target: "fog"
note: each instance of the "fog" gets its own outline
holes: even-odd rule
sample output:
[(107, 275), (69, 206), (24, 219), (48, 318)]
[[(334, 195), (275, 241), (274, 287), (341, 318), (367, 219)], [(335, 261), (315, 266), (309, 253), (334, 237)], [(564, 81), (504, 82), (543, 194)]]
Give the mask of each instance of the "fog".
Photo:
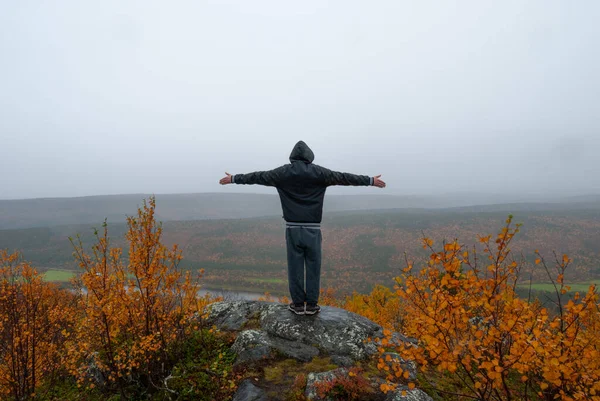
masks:
[(273, 168), (286, 163), (295, 141), (303, 140), (314, 150), (316, 163), (335, 170), (372, 175), (381, 174), (388, 188), (334, 188), (332, 193), (391, 194), (501, 193), (558, 196), (600, 192), (600, 54), (598, 50), (600, 2), (593, 0), (572, 2), (540, 0), (439, 2), (435, 1), (212, 1), (4, 1), (0, 5), (0, 199), (133, 193), (270, 192), (274, 189), (255, 186), (219, 186), (218, 181), (227, 171), (233, 174)]

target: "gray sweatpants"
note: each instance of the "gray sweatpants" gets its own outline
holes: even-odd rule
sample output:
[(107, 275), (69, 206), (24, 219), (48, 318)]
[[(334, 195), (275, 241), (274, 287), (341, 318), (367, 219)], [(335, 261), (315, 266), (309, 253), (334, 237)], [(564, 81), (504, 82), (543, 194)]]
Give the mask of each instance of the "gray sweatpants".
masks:
[[(288, 278), (290, 295), (294, 303), (304, 303), (304, 302), (316, 304), (318, 301), (320, 289), (321, 251), (322, 237), (321, 230), (317, 228), (308, 228), (304, 226), (297, 226), (293, 227), (286, 227), (286, 238), (288, 269)], [(305, 264), (306, 266), (306, 287), (304, 283)]]

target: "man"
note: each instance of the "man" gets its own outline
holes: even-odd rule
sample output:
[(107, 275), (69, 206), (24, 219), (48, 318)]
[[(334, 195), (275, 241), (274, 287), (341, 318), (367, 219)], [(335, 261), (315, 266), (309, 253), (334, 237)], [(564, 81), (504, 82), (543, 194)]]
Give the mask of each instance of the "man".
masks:
[[(232, 184), (255, 184), (275, 187), (279, 194), (286, 224), (286, 236), (289, 289), (292, 301), (288, 307), (293, 313), (313, 315), (321, 311), (318, 302), (320, 287), (321, 249), (322, 238), (320, 228), (325, 191), (327, 187), (332, 185), (375, 186), (383, 189), (386, 185), (378, 176), (372, 177), (332, 171), (326, 168), (313, 164), (314, 156), (313, 152), (303, 141), (299, 141), (294, 147), (289, 158), (290, 163), (269, 171), (259, 171), (246, 174), (227, 175), (219, 181), (221, 185)], [(304, 283), (304, 267), (306, 263), (306, 291)]]

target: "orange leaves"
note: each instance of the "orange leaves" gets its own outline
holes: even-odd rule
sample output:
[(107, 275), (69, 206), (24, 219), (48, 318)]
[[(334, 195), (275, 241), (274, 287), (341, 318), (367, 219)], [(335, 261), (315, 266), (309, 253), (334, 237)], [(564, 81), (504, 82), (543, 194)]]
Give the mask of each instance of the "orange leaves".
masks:
[[(516, 283), (521, 266), (518, 261), (511, 258), (509, 245), (520, 227), (512, 227), (512, 218), (508, 217), (507, 224), (496, 237), (494, 246), (490, 245), (491, 236), (479, 237), (479, 242), (484, 245), (488, 263), (483, 272), (469, 264), (468, 253), (461, 251), (457, 241), (445, 244), (441, 251), (434, 251), (421, 271), (413, 274), (412, 269), (404, 270), (397, 281), (396, 293), (402, 302), (404, 317), (402, 331), (419, 341), (419, 347), (396, 346), (396, 351), (404, 360), (415, 361), (423, 367), (430, 367), (449, 375), (458, 375), (462, 383), (468, 383), (473, 392), (468, 396), (488, 400), (491, 394), (501, 395), (497, 399), (522, 399), (524, 388), (533, 387), (556, 398), (569, 399), (569, 394), (580, 394), (579, 399), (599, 399), (600, 389), (600, 342), (596, 334), (600, 330), (600, 316), (598, 312), (598, 296), (594, 287), (582, 298), (576, 297), (561, 307), (562, 316), (552, 317), (535, 302), (530, 303), (518, 297), (512, 283)], [(572, 261), (564, 254), (557, 262), (559, 273), (556, 278), (559, 293), (566, 293), (570, 287), (564, 285), (564, 269)], [(395, 360), (380, 360), (379, 368), (389, 373), (388, 381), (404, 380), (406, 376), (393, 374)], [(543, 261), (541, 254), (537, 253), (536, 265)], [(422, 241), (427, 246), (433, 246), (429, 239)], [(516, 383), (509, 377), (518, 377), (521, 381)], [(471, 268), (464, 272), (463, 262)]]
[(0, 250), (0, 339), (0, 397), (10, 392), (15, 399), (26, 399), (34, 393), (43, 380), (55, 378), (60, 374), (64, 344), (71, 331), (73, 320), (76, 315), (75, 298), (71, 293), (60, 289), (53, 284), (44, 282), (41, 275), (30, 264), (21, 261), (19, 253), (10, 254), (6, 251)]
[(92, 248), (92, 255), (86, 254), (81, 243), (74, 244), (76, 256), (82, 269), (81, 282), (87, 294), (83, 307), (84, 315), (79, 323), (77, 332), (70, 349), (70, 358), (73, 369), (82, 381), (88, 380), (89, 371), (78, 369), (90, 355), (95, 355), (95, 363), (108, 380), (118, 386), (122, 385), (125, 379), (142, 373), (154, 380), (162, 380), (168, 350), (188, 336), (200, 322), (194, 320), (195, 313), (201, 316), (202, 308), (210, 302), (209, 298), (198, 296), (199, 283), (191, 273), (182, 271), (178, 266), (182, 258), (181, 252), (176, 245), (169, 249), (162, 244), (162, 228), (155, 220), (155, 199), (151, 198), (138, 211), (136, 216), (129, 217), (126, 238), (129, 243), (128, 261), (124, 263), (121, 259), (121, 249), (111, 247), (106, 224), (102, 235), (97, 235), (97, 241)]
[(453, 242), (451, 243), (444, 244), (444, 251), (447, 252), (455, 252), (461, 249), (458, 243), (457, 242)]
[[(341, 375), (315, 383), (316, 392), (319, 399), (339, 399), (349, 401), (359, 401), (369, 397), (373, 390), (362, 369), (355, 367), (349, 368), (348, 375)], [(392, 390), (394, 387), (383, 384), (379, 386), (383, 392)]]
[(342, 305), (343, 308), (355, 313), (360, 314), (381, 325), (386, 329), (385, 333), (391, 334), (391, 330), (399, 330), (405, 317), (401, 303), (397, 292), (392, 292), (389, 288), (379, 285), (374, 287), (371, 293), (367, 295), (360, 294), (355, 292), (352, 296), (347, 297)]
[(491, 235), (490, 235), (483, 237), (479, 237), (478, 239), (480, 243), (486, 243), (490, 241), (491, 237)]

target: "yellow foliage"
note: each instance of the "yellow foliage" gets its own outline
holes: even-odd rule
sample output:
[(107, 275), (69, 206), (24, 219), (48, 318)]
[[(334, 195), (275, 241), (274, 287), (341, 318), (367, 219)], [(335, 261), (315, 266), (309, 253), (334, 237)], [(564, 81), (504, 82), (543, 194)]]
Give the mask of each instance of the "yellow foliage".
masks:
[[(596, 288), (592, 285), (586, 295), (560, 305), (560, 314), (552, 316), (536, 302), (531, 303), (516, 296), (515, 289), (521, 264), (511, 257), (509, 244), (520, 228), (512, 226), (512, 217), (510, 217), (492, 244), (490, 236), (480, 237), (489, 264), (482, 270), (478, 265), (476, 256), (472, 256), (456, 242), (446, 243), (441, 251), (435, 251), (420, 273), (413, 274), (411, 269), (403, 269), (401, 277), (396, 278), (396, 292), (392, 304), (385, 290), (378, 288), (369, 296), (354, 295), (345, 304), (348, 308), (418, 340), (420, 346), (400, 345), (395, 348), (403, 359), (415, 361), (423, 369), (431, 367), (440, 372), (460, 378), (468, 397), (486, 400), (530, 399), (526, 392), (536, 388), (542, 398), (568, 400), (583, 399), (600, 400), (600, 336), (600, 316)], [(558, 294), (565, 294), (570, 288), (564, 284), (564, 270), (571, 261), (566, 254), (557, 263), (558, 274), (553, 281)], [(389, 370), (389, 364), (380, 359), (378, 367), (388, 374), (389, 384), (381, 386), (388, 390), (398, 378), (394, 373), (397, 369)], [(380, 345), (391, 344), (391, 334), (387, 332)], [(395, 311), (386, 310), (379, 301), (384, 298)], [(547, 268), (542, 257), (538, 254), (535, 263)], [(432, 241), (427, 238), (422, 240), (425, 248), (432, 247)], [(394, 327), (397, 322), (403, 323), (400, 328)], [(379, 347), (380, 353), (385, 351), (384, 347)], [(520, 377), (519, 382), (510, 377)]]
[(19, 400), (29, 398), (44, 380), (60, 375), (60, 369), (64, 361), (64, 346), (72, 331), (72, 327), (77, 311), (75, 297), (66, 291), (60, 290), (56, 285), (43, 281), (43, 277), (28, 263), (20, 261), (20, 253), (9, 254), (6, 250), (0, 250), (0, 399), (8, 395)]
[(89, 380), (89, 363), (93, 362), (107, 381), (121, 388), (127, 379), (143, 372), (142, 376), (150, 380), (154, 377), (165, 377), (165, 362), (169, 346), (185, 339), (198, 325), (203, 307), (212, 302), (210, 298), (198, 296), (199, 285), (198, 278), (180, 268), (181, 252), (175, 244), (170, 250), (161, 243), (162, 228), (155, 220), (155, 198), (150, 198), (138, 211), (137, 215), (127, 219), (128, 227), (126, 238), (129, 244), (128, 260), (123, 262), (121, 248), (111, 248), (106, 223), (102, 235), (96, 234), (97, 243), (92, 246), (92, 255), (87, 254), (80, 243), (74, 243), (76, 258), (82, 270), (79, 285), (82, 302), (83, 317), (78, 323), (76, 332), (69, 342), (69, 370), (82, 382)]

